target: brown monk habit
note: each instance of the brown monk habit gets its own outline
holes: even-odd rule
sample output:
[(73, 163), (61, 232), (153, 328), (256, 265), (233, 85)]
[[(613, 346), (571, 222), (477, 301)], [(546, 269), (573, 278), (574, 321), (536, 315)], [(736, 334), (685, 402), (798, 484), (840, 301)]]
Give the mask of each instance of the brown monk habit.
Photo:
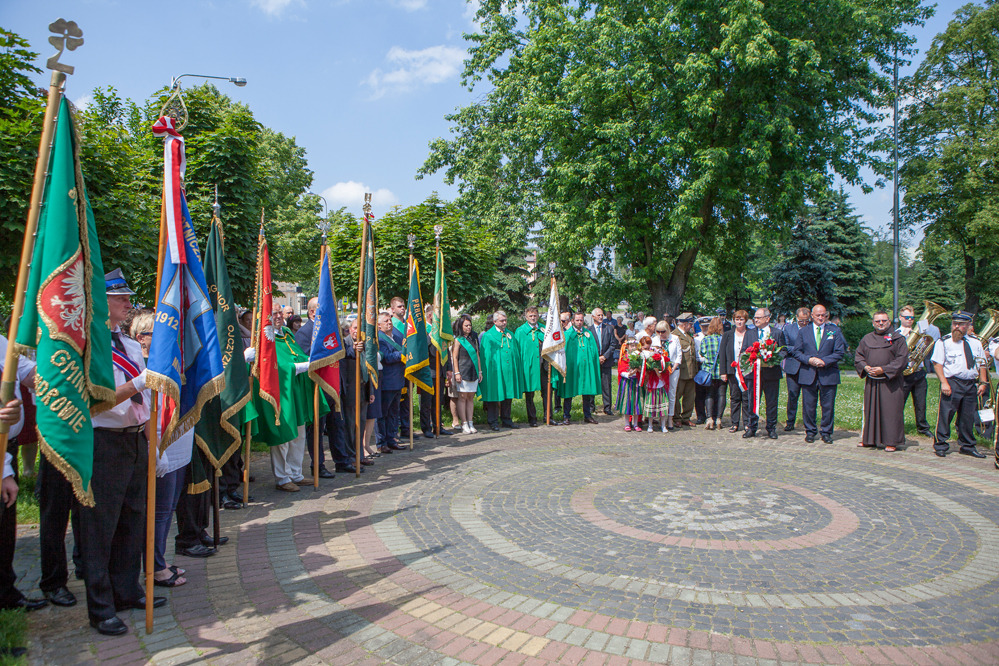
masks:
[[(864, 423), (862, 439), (863, 446), (875, 446), (879, 448), (903, 446), (905, 441), (904, 428), (904, 414), (903, 371), (907, 366), (909, 356), (905, 338), (894, 331), (890, 331), (890, 341), (885, 339), (887, 334), (882, 335), (872, 332), (866, 335), (858, 345), (855, 356), (855, 366), (859, 375), (866, 379), (864, 397)], [(883, 376), (871, 377), (865, 370), (866, 366), (883, 368)]]

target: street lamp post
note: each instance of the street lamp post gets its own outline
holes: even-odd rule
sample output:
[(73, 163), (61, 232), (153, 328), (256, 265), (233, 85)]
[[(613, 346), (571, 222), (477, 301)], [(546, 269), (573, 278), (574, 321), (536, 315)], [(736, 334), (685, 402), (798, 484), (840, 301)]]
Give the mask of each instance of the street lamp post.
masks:
[(898, 152), (898, 66), (897, 47), (896, 45), (894, 61), (893, 128), (893, 242), (894, 247), (893, 264), (893, 315), (895, 324), (899, 326), (899, 271), (900, 249), (899, 214)]
[(206, 79), (225, 80), (234, 84), (238, 87), (243, 87), (248, 83), (244, 77), (227, 77), (193, 74), (188, 73), (171, 78), (171, 90), (176, 89), (178, 85), (179, 80), (184, 77), (192, 77)]

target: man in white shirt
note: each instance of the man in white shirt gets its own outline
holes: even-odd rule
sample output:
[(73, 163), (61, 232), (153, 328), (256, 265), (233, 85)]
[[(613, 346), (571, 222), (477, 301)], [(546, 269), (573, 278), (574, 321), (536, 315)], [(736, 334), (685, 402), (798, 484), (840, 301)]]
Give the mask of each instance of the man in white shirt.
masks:
[[(19, 490), (15, 470), (17, 466), (17, 438), (23, 428), (24, 416), (21, 404), (21, 387), (34, 385), (35, 363), (19, 356), (17, 360), (18, 366), (13, 399), (0, 412), (0, 419), (9, 425), (7, 452), (3, 464), (2, 481), (0, 485), (0, 609), (23, 609), (31, 612), (47, 605), (47, 599), (26, 598), (15, 586), (17, 577), (13, 569), (13, 560), (15, 548), (17, 519), (16, 512), (16, 502)], [(0, 334), (0, 373), (3, 369), (7, 350), (7, 339)]]
[[(91, 626), (103, 635), (124, 635), (128, 628), (116, 613), (128, 609), (144, 609), (145, 595), (139, 583), (145, 537), (148, 444), (145, 430), (150, 416), (150, 392), (145, 389), (145, 365), (140, 344), (123, 334), (120, 327), (132, 308), (129, 297), (135, 293), (129, 288), (120, 268), (105, 275), (111, 333), (117, 406), (94, 417), (94, 468), (91, 485), (95, 501), (95, 507), (82, 507), (80, 513), (80, 545), (87, 591), (88, 614)], [(167, 603), (165, 597), (156, 597), (153, 606), (158, 607)]]
[(979, 340), (968, 335), (974, 317), (969, 312), (959, 311), (952, 314), (951, 335), (945, 336), (935, 343), (931, 359), (940, 384), (941, 391), (936, 431), (934, 438), (934, 449), (937, 457), (945, 457), (949, 450), (950, 423), (957, 415), (956, 425), (961, 454), (981, 458), (987, 457), (977, 450), (974, 429), (978, 407), (978, 396), (984, 395), (988, 388), (988, 371), (983, 348)]

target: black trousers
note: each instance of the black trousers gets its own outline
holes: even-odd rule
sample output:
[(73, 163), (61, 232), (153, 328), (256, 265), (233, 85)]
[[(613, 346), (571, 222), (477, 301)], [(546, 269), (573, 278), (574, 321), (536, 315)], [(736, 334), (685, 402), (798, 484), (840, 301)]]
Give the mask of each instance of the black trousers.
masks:
[[(582, 395), (582, 406), (584, 419), (592, 416), (592, 413), (595, 408), (595, 396)], [(570, 418), (573, 398), (563, 398), (563, 417), (567, 422)]]
[(704, 387), (706, 392), (705, 403), (705, 411), (707, 419), (715, 419), (719, 420), (723, 417), (726, 405), (726, 399), (727, 387), (726, 383), (719, 379), (713, 379), (710, 386)]
[[(776, 429), (778, 418), (778, 400), (780, 380), (771, 380), (761, 379), (761, 401), (765, 401), (766, 405), (765, 409), (766, 419), (765, 425), (768, 432)], [(759, 425), (759, 417), (751, 411), (749, 419), (749, 429), (753, 431), (757, 430)], [(749, 382), (750, 404), (752, 400), (752, 395), (755, 390), (754, 384), (751, 377)]]
[(816, 380), (812, 385), (802, 385), (802, 413), (806, 433), (814, 436), (817, 431), (816, 423), (817, 407), (820, 403), (822, 410), (820, 429), (821, 436), (831, 437), (834, 426), (834, 408), (837, 389), (837, 385), (822, 385)]
[[(436, 405), (436, 396), (421, 390), (419, 391), (420, 403), (420, 424), (421, 430), (425, 433), (434, 433), (436, 422), (434, 418), (434, 413)], [(447, 394), (447, 389), (442, 380), (440, 386), (441, 390), (440, 403), (440, 415), (449, 414), (449, 404), (450, 398)], [(451, 423), (440, 416), (440, 425), (441, 429), (446, 429), (446, 423)]]
[[(352, 448), (347, 447), (349, 442), (346, 423), (343, 411), (334, 411), (329, 414), (332, 427), (332, 432), (329, 443), (331, 455), (335, 465), (349, 464), (353, 461), (352, 454)], [(350, 405), (350, 409), (353, 410), (353, 405)]]
[[(13, 569), (13, 561), (15, 549), (17, 520), (17, 507), (16, 502), (8, 508), (0, 501), (0, 609), (11, 609), (25, 596), (15, 586), (17, 577)], [(11, 441), (8, 446), (13, 458), (14, 480), (18, 480), (18, 450), (15, 442)]]
[[(548, 388), (548, 363), (541, 363), (539, 369), (541, 382), (541, 387), (540, 391), (532, 391), (524, 393), (526, 411), (529, 424), (538, 424), (538, 417), (534, 400), (535, 393), (541, 393), (542, 409), (542, 420), (544, 420), (549, 408), (550, 396)], [(551, 415), (553, 421), (556, 420), (557, 415), (553, 413)]]
[(236, 450), (223, 465), (221, 469), (222, 474), (219, 480), (219, 488), (220, 496), (224, 494), (234, 494), (242, 498), (243, 481), (242, 474), (243, 470), (242, 457), (242, 450)]
[(695, 388), (694, 409), (696, 416), (697, 423), (703, 423), (707, 420), (708, 416), (706, 405), (707, 395), (708, 397), (709, 386), (703, 386), (695, 382)]
[(801, 391), (797, 373), (793, 374), (789, 373), (785, 375), (786, 379), (788, 399), (787, 397), (786, 415), (787, 415), (786, 423), (793, 426), (796, 422), (797, 418), (799, 399)]
[(948, 440), (951, 433), (951, 422), (956, 415), (956, 428), (958, 432), (958, 441), (963, 452), (974, 449), (976, 442), (974, 435), (974, 427), (978, 410), (977, 381), (947, 378), (952, 391), (950, 396), (946, 396), (941, 391), (934, 443), (934, 450), (945, 452), (949, 450)]
[(502, 425), (509, 426), (513, 424), (512, 420), (511, 411), (512, 399), (508, 399), (498, 402), (485, 402), (488, 424), (491, 426), (499, 426), (502, 421)]
[(749, 391), (743, 391), (740, 386), (737, 375), (729, 373), (727, 382), (730, 390), (731, 412), (732, 425), (741, 429), (745, 429), (749, 426), (750, 404)]
[(915, 419), (918, 431), (924, 433), (930, 430), (926, 414), (926, 405), (928, 388), (926, 375), (925, 371), (920, 370), (903, 378), (903, 411), (905, 403), (911, 394), (914, 409)]
[(610, 366), (601, 366), (600, 370), (603, 411), (607, 414), (613, 414), (612, 387), (613, 365)]
[(91, 483), (96, 506), (80, 508), (80, 545), (84, 568), (89, 618), (98, 622), (115, 616), (117, 606), (137, 601), (145, 595), (139, 581), (145, 537), (148, 444), (144, 432), (119, 432), (95, 427), (94, 436), (94, 469)]
[(410, 432), (412, 412), (412, 392), (407, 388), (405, 395), (400, 395), (398, 406), (398, 430), (400, 437), (407, 439)]
[[(319, 461), (320, 469), (324, 469), (326, 459), (323, 444), (322, 444), (324, 435), (328, 439), (331, 450), (331, 456), (335, 459), (333, 448), (335, 436), (335, 429), (333, 419), (333, 410), (320, 418), (319, 433), (320, 438), (319, 455)], [(314, 427), (311, 422), (306, 425), (306, 447), (312, 463), (309, 469), (313, 469), (314, 463)]]
[(72, 512), (74, 542), (79, 544), (79, 507), (70, 483), (43, 455), (40, 459), (36, 490), (40, 513), (39, 538), (40, 542), (41, 576), (39, 587), (43, 592), (54, 592), (68, 583), (68, 567), (65, 542), (67, 528)]
[[(175, 549), (190, 548), (200, 544), (202, 539), (208, 537), (207, 529), (210, 523), (211, 505), (211, 491), (192, 494), (187, 491), (193, 480), (192, 475), (192, 465), (188, 464), (183, 491), (178, 502), (175, 512), (178, 532), (175, 538)], [(211, 467), (204, 458), (204, 454), (195, 446), (194, 455), (201, 456), (206, 471), (211, 472)]]
[[(342, 392), (342, 400), (343, 412), (341, 413), (344, 423), (343, 433), (345, 437), (344, 445), (346, 454), (351, 462), (355, 461), (356, 453), (355, 444), (357, 439), (355, 405), (355, 395), (353, 391), (349, 389)], [(361, 436), (364, 437), (364, 430), (366, 422), (367, 407), (367, 403), (362, 401), (360, 412), (360, 422)]]

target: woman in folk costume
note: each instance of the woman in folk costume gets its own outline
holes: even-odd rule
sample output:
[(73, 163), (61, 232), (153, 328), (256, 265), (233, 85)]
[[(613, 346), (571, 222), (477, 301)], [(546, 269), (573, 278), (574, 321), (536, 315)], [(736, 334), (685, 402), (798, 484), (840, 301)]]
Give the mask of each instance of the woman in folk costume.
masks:
[[(668, 353), (661, 349), (652, 347), (652, 339), (648, 337), (642, 337), (641, 365), (637, 368), (638, 380), (641, 390), (644, 415), (649, 419), (648, 432), (653, 432), (653, 420), (659, 418), (663, 434), (667, 432), (667, 417), (669, 402), (669, 391), (670, 369)], [(654, 363), (658, 364), (658, 368), (652, 367)]]
[(638, 345), (633, 331), (627, 331), (627, 340), (619, 359), (618, 371), (619, 377), (619, 386), (616, 406), (619, 413), (625, 416), (626, 424), (624, 429), (627, 433), (633, 430), (640, 431), (641, 427), (640, 423), (643, 410), (640, 391), (638, 385), (637, 370), (630, 368), (631, 355), (636, 353)]

